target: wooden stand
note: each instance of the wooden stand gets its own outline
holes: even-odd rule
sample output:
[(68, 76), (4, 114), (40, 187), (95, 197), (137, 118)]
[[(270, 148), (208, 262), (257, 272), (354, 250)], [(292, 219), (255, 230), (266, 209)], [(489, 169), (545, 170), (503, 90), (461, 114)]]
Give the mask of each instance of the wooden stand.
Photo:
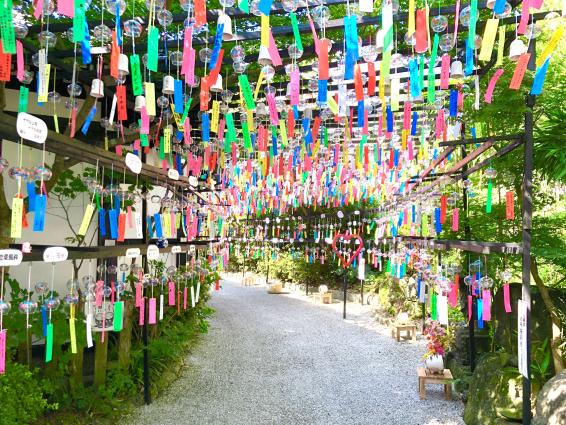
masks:
[(406, 332), (406, 338), (411, 338), (412, 340), (416, 340), (416, 325), (412, 324), (394, 324), (394, 328), (392, 331), (393, 337), (395, 337), (397, 342), (399, 342), (401, 338), (401, 332)]
[(318, 301), (316, 300), (320, 300), (321, 303), (328, 304), (332, 304), (332, 294), (331, 292), (328, 292), (324, 293), (314, 293), (313, 296), (313, 301), (316, 302)]
[(242, 283), (243, 286), (254, 286), (255, 282), (253, 281), (255, 280), (253, 276), (247, 276), (243, 278)]
[(449, 369), (444, 369), (443, 373), (435, 374), (430, 373), (423, 367), (419, 367), (417, 370), (419, 387), (419, 391), (420, 399), (422, 400), (426, 398), (425, 387), (426, 384), (439, 384), (444, 385), (444, 389), (445, 397), (448, 401), (452, 399), (452, 383), (453, 377)]

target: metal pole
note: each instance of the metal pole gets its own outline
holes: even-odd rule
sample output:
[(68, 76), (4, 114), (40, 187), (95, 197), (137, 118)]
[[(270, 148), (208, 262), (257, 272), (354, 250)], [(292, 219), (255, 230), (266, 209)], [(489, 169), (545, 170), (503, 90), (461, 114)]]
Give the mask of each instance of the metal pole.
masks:
[(343, 288), (343, 319), (346, 319), (346, 314), (347, 294), (347, 268), (344, 269)]
[(526, 99), (525, 126), (524, 161), (523, 194), (522, 192), (522, 243), (523, 247), (522, 258), (522, 300), (526, 306), (526, 349), (525, 358), (528, 373), (528, 377), (523, 377), (523, 424), (530, 425), (531, 421), (531, 382), (530, 377), (531, 355), (531, 338), (530, 334), (531, 326), (531, 293), (530, 288), (531, 256), (532, 208), (532, 198), (533, 190), (532, 186), (533, 166), (533, 108), (535, 101), (535, 97), (529, 94)]
[[(469, 357), (470, 371), (474, 373), (475, 367), (475, 359), (476, 355), (475, 340), (475, 324), (476, 312), (475, 299), (472, 292), (472, 314), (468, 326), (468, 340)], [(468, 190), (465, 186), (463, 189), (463, 201), (464, 229), (465, 239), (468, 240), (471, 238), (471, 231), (468, 218)], [(466, 157), (467, 154), (465, 145), (463, 145), (461, 149), (462, 153), (462, 157)], [(466, 172), (468, 168), (468, 164), (465, 164), (463, 168), (463, 172)]]

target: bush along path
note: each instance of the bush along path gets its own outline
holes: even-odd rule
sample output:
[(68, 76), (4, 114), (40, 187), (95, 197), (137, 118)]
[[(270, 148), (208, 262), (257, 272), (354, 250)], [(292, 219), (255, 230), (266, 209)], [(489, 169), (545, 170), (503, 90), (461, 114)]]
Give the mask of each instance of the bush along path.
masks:
[(426, 351), (423, 341), (397, 343), (367, 314), (356, 315), (357, 310), (353, 309), (349, 320), (344, 321), (338, 311), (332, 307), (312, 304), (306, 298), (293, 295), (268, 295), (265, 288), (241, 287), (239, 282), (223, 281), (222, 291), (216, 293), (210, 305), (218, 311), (211, 320), (209, 333), (196, 348), (177, 380), (164, 395), (149, 405), (140, 408), (125, 422), (131, 424), (282, 424), (332, 424), (447, 425), (464, 424), (461, 418), (463, 406), (461, 401), (444, 401), (442, 386), (427, 387), (427, 400), (419, 400), (416, 367), (422, 365), (422, 354)]

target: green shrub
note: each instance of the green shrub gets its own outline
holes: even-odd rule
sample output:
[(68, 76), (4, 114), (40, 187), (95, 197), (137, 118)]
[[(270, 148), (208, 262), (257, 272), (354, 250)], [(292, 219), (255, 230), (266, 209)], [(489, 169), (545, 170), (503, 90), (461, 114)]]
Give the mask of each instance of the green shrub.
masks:
[(57, 404), (49, 404), (44, 397), (41, 381), (36, 378), (35, 372), (30, 371), (26, 366), (15, 363), (8, 363), (6, 369), (6, 373), (0, 376), (0, 424), (4, 425), (27, 424), (35, 422), (38, 418), (48, 410), (57, 410)]

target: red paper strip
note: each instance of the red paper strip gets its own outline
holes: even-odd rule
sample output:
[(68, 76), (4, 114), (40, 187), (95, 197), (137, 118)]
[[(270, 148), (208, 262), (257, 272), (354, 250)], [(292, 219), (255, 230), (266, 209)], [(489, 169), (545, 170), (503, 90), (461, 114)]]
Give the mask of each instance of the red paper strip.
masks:
[(523, 53), (517, 62), (516, 66), (509, 88), (516, 90), (520, 88), (524, 75), (525, 74), (530, 57), (531, 53)]
[(329, 80), (329, 70), (328, 47), (328, 39), (322, 39), (319, 43), (320, 48), (318, 53), (319, 61), (319, 80)]
[(110, 62), (110, 75), (115, 78), (119, 78), (119, 63), (120, 49), (117, 40), (116, 30), (112, 31), (112, 44)]
[(367, 67), (368, 65), (368, 95), (371, 96), (375, 95), (376, 81), (376, 79), (375, 66), (373, 62), (368, 62)]
[(128, 117), (127, 112), (127, 107), (126, 88), (123, 84), (116, 87), (117, 107), (117, 119), (120, 121), (127, 121)]
[(287, 133), (289, 138), (293, 138), (294, 136), (294, 129), (295, 125), (294, 114), (291, 108), (288, 112), (287, 119)]
[(218, 58), (216, 62), (215, 68), (210, 72), (208, 82), (211, 87), (215, 84), (216, 84), (217, 78), (221, 70), (223, 57), (224, 53), (224, 49), (220, 49), (218, 54)]
[(443, 195), (440, 198), (440, 223), (443, 224), (444, 224), (446, 219), (447, 201), (447, 196)]
[(511, 220), (515, 219), (514, 218), (514, 192), (510, 191), (506, 191), (506, 219)]
[(118, 237), (117, 241), (119, 242), (123, 242), (125, 238), (126, 215), (127, 214), (122, 213), (120, 213), (118, 219)]
[(5, 54), (2, 49), (1, 42), (0, 44), (0, 81), (10, 81), (11, 75), (10, 76), (11, 70), (11, 57), (13, 57), (9, 54)]
[(355, 89), (356, 99), (358, 102), (364, 99), (363, 84), (360, 66), (356, 62), (354, 69), (354, 85)]
[(316, 116), (314, 120), (313, 127), (311, 131), (312, 137), (315, 142), (318, 138), (321, 121), (321, 120), (320, 116)]
[(427, 14), (425, 9), (420, 9), (416, 11), (416, 31), (415, 38), (416, 36), (415, 50), (417, 53), (421, 53), (425, 52), (428, 48), (427, 25)]
[(200, 27), (206, 25), (207, 21), (206, 10), (206, 0), (194, 0), (195, 26)]

